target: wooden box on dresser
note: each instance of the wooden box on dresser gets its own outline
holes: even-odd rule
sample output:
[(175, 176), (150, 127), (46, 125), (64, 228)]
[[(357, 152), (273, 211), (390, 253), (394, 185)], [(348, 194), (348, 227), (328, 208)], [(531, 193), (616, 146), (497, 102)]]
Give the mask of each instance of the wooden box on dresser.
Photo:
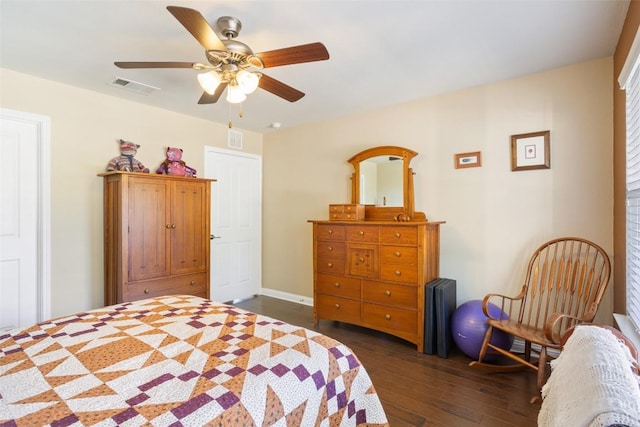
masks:
[(104, 239), (105, 273), (105, 305), (169, 294), (187, 294), (209, 298), (210, 208), (211, 179), (176, 177), (165, 175), (122, 172), (109, 172), (100, 175), (104, 180)]
[(424, 285), (439, 277), (439, 226), (442, 222), (344, 221), (311, 221), (313, 226), (314, 274), (314, 322), (324, 319), (336, 320), (363, 326), (395, 335), (415, 344), (419, 352), (423, 351), (424, 306)]

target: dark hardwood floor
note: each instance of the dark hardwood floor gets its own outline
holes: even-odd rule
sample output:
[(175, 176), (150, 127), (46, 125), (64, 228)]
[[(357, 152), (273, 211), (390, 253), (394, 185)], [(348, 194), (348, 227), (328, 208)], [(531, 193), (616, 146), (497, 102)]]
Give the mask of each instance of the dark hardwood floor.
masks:
[(352, 325), (330, 321), (321, 321), (318, 327), (313, 326), (312, 307), (263, 296), (259, 296), (235, 304), (247, 310), (315, 330), (342, 342), (351, 348), (369, 373), (392, 427), (411, 426), (520, 426), (536, 426), (539, 405), (529, 403), (530, 398), (536, 394), (536, 375), (532, 370), (510, 373), (492, 373), (469, 367), (470, 359), (456, 348), (448, 358), (418, 353), (415, 346), (405, 341), (386, 334)]

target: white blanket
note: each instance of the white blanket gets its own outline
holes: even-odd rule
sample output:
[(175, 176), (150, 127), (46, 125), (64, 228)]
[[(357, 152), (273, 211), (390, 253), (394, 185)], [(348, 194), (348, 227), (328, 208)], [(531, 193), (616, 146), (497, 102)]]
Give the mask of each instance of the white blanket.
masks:
[(640, 427), (640, 378), (634, 374), (631, 367), (634, 361), (628, 348), (611, 332), (604, 328), (584, 325), (577, 327), (567, 342), (559, 357), (551, 362), (552, 374), (542, 390), (543, 401), (538, 418), (538, 425), (542, 427), (561, 426), (600, 426), (623, 425), (634, 427)]

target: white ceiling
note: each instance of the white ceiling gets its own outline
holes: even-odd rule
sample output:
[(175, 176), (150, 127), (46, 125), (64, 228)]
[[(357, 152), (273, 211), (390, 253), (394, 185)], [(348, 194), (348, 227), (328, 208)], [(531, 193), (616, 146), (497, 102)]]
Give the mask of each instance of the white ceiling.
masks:
[[(261, 0), (248, 1), (114, 0), (0, 0), (0, 67), (222, 123), (232, 119), (236, 127), (267, 133), (272, 122), (280, 122), (284, 128), (369, 110), (571, 64), (612, 55), (628, 8), (629, 0), (466, 0), (307, 1)], [(113, 61), (175, 61), (206, 62), (202, 47), (166, 9), (167, 4), (197, 9), (213, 25), (219, 16), (230, 15), (241, 19), (243, 29), (237, 39), (259, 52), (319, 41), (324, 43), (330, 54), (330, 60), (266, 69), (265, 73), (307, 94), (299, 102), (291, 103), (260, 89), (243, 103), (243, 117), (222, 98), (216, 105), (197, 105), (201, 90), (197, 84), (196, 71), (188, 69), (118, 69)], [(143, 95), (109, 85), (116, 76), (162, 88), (153, 94)]]

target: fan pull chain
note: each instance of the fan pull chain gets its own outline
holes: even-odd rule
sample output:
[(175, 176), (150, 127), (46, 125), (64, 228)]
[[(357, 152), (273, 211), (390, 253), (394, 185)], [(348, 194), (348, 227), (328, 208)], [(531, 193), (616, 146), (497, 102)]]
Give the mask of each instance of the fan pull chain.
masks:
[[(229, 118), (228, 123), (228, 127), (230, 130), (233, 126), (233, 123), (231, 119), (232, 113), (233, 104), (229, 103), (229, 108), (228, 116)], [(243, 103), (240, 103), (239, 106), (238, 116), (241, 118), (243, 118), (244, 114), (243, 109)]]

